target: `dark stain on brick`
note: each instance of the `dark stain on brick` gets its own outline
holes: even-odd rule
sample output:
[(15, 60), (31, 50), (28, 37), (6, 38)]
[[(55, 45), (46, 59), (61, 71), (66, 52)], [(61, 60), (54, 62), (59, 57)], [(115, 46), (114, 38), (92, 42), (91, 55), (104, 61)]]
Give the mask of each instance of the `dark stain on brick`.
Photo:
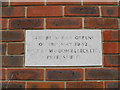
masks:
[(34, 28), (40, 26), (41, 26), (41, 21), (38, 19), (16, 19), (18, 20), (14, 20), (11, 22), (11, 26), (14, 28), (21, 29), (29, 29)]
[(0, 55), (5, 55), (6, 51), (6, 44), (0, 44)]
[[(114, 83), (109, 83), (108, 86), (108, 88), (115, 88), (119, 88), (120, 84), (120, 82), (112, 82)], [(116, 89), (116, 90), (117, 90), (118, 89)]]
[(14, 8), (12, 7), (6, 7), (8, 8), (4, 7), (6, 8), (2, 8), (2, 12), (3, 16), (6, 15), (7, 16), (11, 16), (14, 10)]
[(79, 25), (79, 22), (76, 22), (76, 20), (61, 20), (57, 19), (59, 20), (55, 20), (51, 22), (53, 25), (57, 26), (61, 26), (74, 25)]
[(102, 80), (106, 79), (110, 80), (109, 79), (111, 80), (116, 79), (114, 80), (118, 80), (118, 70), (109, 70), (105, 69), (101, 70), (103, 69), (97, 70), (99, 69), (93, 69), (95, 70), (91, 70), (88, 72), (88, 76), (91, 78), (96, 79), (104, 79)]
[(95, 7), (76, 7), (74, 8), (70, 8), (70, 12), (73, 14), (97, 14), (97, 11)]
[(10, 82), (6, 83), (2, 83), (2, 88), (6, 90), (8, 89), (9, 90), (9, 89), (12, 90), (12, 89), (9, 88), (18, 88), (20, 90), (25, 90), (22, 88), (25, 88), (25, 85), (23, 84), (9, 83)]
[[(31, 71), (33, 70), (28, 71), (24, 70), (26, 71), (21, 71), (17, 70), (19, 71), (14, 71), (10, 72), (10, 80), (28, 80), (26, 79), (31, 80), (36, 80), (37, 77), (38, 79), (38, 75), (37, 71)], [(11, 77), (12, 77), (12, 78), (11, 79)]]
[(107, 9), (107, 12), (109, 15), (113, 15), (114, 14), (114, 10), (112, 9)]
[(76, 71), (77, 72), (73, 71), (64, 71), (60, 70), (58, 71), (48, 71), (48, 77), (51, 81), (52, 79), (55, 80), (71, 80), (78, 79), (82, 76), (81, 75), (80, 73)]

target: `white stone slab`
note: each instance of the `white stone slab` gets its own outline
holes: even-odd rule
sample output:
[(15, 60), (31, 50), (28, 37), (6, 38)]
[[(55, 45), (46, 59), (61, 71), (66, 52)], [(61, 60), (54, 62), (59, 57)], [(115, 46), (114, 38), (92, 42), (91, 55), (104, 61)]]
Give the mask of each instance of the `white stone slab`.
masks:
[(101, 30), (81, 30), (77, 29), (69, 30), (64, 29), (60, 30), (61, 29), (56, 30), (52, 30), (52, 29), (50, 30), (27, 30), (26, 33), (26, 37), (25, 48), (26, 46), (25, 53), (25, 66), (98, 66), (102, 65), (102, 45), (101, 34)]

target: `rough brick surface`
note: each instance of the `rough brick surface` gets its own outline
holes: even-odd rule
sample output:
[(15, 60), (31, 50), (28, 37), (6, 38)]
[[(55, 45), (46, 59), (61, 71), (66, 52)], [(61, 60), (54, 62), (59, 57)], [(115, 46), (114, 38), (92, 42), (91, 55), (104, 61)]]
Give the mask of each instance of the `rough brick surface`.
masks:
[(2, 10), (2, 17), (24, 17), (25, 15), (25, 8), (23, 7), (3, 7)]
[(120, 43), (116, 42), (105, 42), (104, 44), (103, 42), (103, 47), (104, 53), (120, 53), (120, 51), (119, 46), (120, 48)]
[(106, 18), (85, 18), (85, 28), (92, 28), (97, 29), (95, 28), (102, 29), (118, 29), (118, 19)]
[(107, 81), (105, 82), (106, 90), (112, 90), (110, 89), (118, 90), (116, 89), (120, 88), (120, 81)]
[(104, 58), (104, 66), (120, 66), (120, 60), (119, 62), (120, 56), (120, 55), (105, 55)]
[(10, 20), (9, 24), (10, 22), (9, 28), (12, 29), (42, 29), (44, 25), (43, 22), (44, 24), (44, 19), (36, 18), (23, 18), (21, 19), (10, 19)]
[(104, 31), (103, 32), (103, 40), (106, 41), (120, 41), (120, 31), (118, 30), (106, 30)]
[(23, 41), (24, 39), (24, 34), (22, 30), (17, 31), (13, 30), (11, 31), (0, 31), (2, 34), (1, 38), (0, 36), (0, 41), (5, 41), (3, 42), (8, 41), (10, 41), (8, 42), (13, 41)]
[(2, 66), (5, 67), (22, 67), (24, 62), (23, 57), (24, 56), (2, 56)]
[(34, 7), (28, 7), (28, 17), (36, 17), (34, 16), (38, 17), (43, 16), (41, 17), (52, 16), (62, 16), (62, 7), (60, 6), (38, 6)]
[(24, 54), (24, 43), (9, 43), (8, 46), (8, 54), (13, 55), (13, 54), (17, 55)]
[(5, 76), (6, 74), (5, 69), (0, 68), (0, 80), (5, 80), (6, 77)]
[[(2, 22), (2, 29), (7, 29), (7, 19), (1, 19), (3, 20), (0, 19), (1, 20), (0, 25)], [(1, 26), (0, 28), (1, 30)]]
[[(42, 88), (50, 88), (50, 89), (53, 89), (53, 88), (56, 89), (57, 88), (57, 89), (60, 89), (60, 90), (64, 88), (64, 82), (29, 82), (27, 83), (27, 88), (31, 89), (32, 90), (32, 89), (36, 89), (36, 88), (42, 89)], [(62, 88), (60, 89), (60, 88)]]
[(65, 16), (99, 16), (99, 11), (98, 7), (95, 7), (91, 6), (93, 7), (89, 6), (66, 6), (65, 9)]
[(103, 82), (92, 82), (88, 81), (90, 82), (85, 81), (87, 82), (82, 81), (80, 82), (67, 82), (67, 90), (70, 90), (68, 89), (72, 90), (69, 88), (77, 89), (81, 89), (80, 88), (84, 90), (85, 88), (88, 89), (86, 88), (90, 89), (95, 90), (94, 88), (99, 88), (99, 89), (103, 88)]
[(82, 19), (80, 18), (48, 18), (47, 21), (47, 28), (55, 28), (53, 29), (58, 28), (82, 28)]
[(10, 90), (17, 89), (22, 90), (20, 89), (24, 90), (25, 86), (25, 82), (13, 81), (9, 81), (9, 85), (8, 86), (8, 81), (2, 81), (1, 83), (0, 81), (0, 85), (2, 82), (2, 89), (5, 90), (7, 86), (7, 89)]
[(118, 7), (108, 7), (104, 6), (103, 8), (102, 6), (102, 16), (107, 17), (118, 17)]
[(6, 53), (6, 44), (4, 43), (0, 43), (0, 55), (5, 55)]
[(116, 80), (120, 79), (119, 74), (120, 74), (120, 70), (119, 72), (120, 68), (119, 69), (117, 68), (94, 68), (96, 69), (92, 68), (88, 68), (90, 69), (86, 69), (86, 80)]
[(8, 74), (8, 79), (13, 80), (43, 80), (43, 73), (44, 73), (43, 69), (8, 69), (7, 76)]
[(47, 71), (46, 76), (47, 80), (82, 80), (83, 78), (83, 73), (82, 69), (47, 69), (46, 73)]

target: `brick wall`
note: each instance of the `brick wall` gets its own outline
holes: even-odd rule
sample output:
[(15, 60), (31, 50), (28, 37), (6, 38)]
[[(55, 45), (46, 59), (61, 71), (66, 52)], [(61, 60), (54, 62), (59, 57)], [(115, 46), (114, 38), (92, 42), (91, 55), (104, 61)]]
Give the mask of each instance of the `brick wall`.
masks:
[[(93, 88), (100, 88), (102, 89), (107, 88), (107, 90), (111, 88), (118, 88), (118, 84), (120, 84), (119, 65), (120, 67), (120, 48), (119, 50), (120, 44), (120, 25), (118, 17), (120, 17), (120, 10), (119, 3), (115, 0), (107, 0), (96, 2), (98, 0), (94, 0), (94, 2), (89, 2), (93, 0), (74, 0), (74, 2), (69, 2), (72, 0), (67, 0), (67, 2), (56, 2), (57, 0), (47, 0), (50, 2), (44, 2), (40, 0), (40, 2), (4, 2), (2, 5), (2, 27), (1, 31), (2, 35), (0, 38), (0, 46), (3, 48), (0, 51), (0, 57), (2, 57), (2, 66), (0, 70), (0, 76), (2, 79), (0, 83), (3, 83), (3, 88), (30, 88), (30, 90), (37, 88)], [(70, 66), (64, 67), (24, 67), (24, 55), (25, 31), (31, 29), (29, 30), (42, 29), (94, 29), (92, 30), (100, 29), (102, 30), (103, 50), (103, 65), (95, 67), (68, 67)]]

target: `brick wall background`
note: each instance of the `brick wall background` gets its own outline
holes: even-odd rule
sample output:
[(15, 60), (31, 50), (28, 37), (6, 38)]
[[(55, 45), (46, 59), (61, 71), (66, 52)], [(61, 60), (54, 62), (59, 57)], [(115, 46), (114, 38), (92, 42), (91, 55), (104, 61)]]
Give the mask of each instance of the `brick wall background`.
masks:
[[(107, 90), (111, 88), (117, 88), (120, 83), (119, 79), (120, 79), (119, 71), (120, 63), (120, 48), (119, 50), (120, 44), (120, 23), (119, 19), (120, 15), (120, 9), (118, 1), (114, 0), (110, 0), (106, 2), (101, 0), (98, 0), (101, 2), (96, 2), (96, 0), (89, 2), (94, 0), (74, 0), (74, 2), (70, 2), (72, 0), (67, 0), (68, 2), (60, 2), (56, 2), (56, 0), (48, 0), (50, 2), (45, 2), (41, 0), (38, 0), (41, 2), (6, 2), (2, 3), (2, 28), (0, 31), (3, 34), (0, 37), (0, 46), (3, 48), (0, 51), (0, 57), (2, 57), (2, 66), (0, 70), (0, 76), (2, 79), (0, 83), (3, 83), (3, 88), (30, 88), (30, 90), (37, 88), (65, 88), (64, 90), (67, 88), (100, 88), (104, 90), (107, 88)], [(68, 67), (70, 66), (64, 67), (24, 67), (24, 53), (25, 55), (24, 49), (25, 31), (30, 29), (67, 29), (94, 29), (92, 30), (100, 29), (102, 30), (103, 50), (103, 66), (92, 67)], [(55, 1), (51, 3), (50, 1)]]

